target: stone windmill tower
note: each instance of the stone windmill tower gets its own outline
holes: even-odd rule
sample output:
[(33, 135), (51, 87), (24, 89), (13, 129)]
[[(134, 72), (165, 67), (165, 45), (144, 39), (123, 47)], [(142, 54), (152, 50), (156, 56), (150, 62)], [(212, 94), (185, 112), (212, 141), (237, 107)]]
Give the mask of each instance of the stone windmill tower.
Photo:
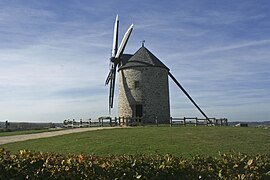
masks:
[(144, 122), (154, 123), (157, 118), (159, 122), (169, 122), (170, 116), (170, 110), (168, 80), (168, 75), (169, 69), (143, 45), (131, 58), (125, 61), (122, 61), (122, 64), (119, 69), (119, 92), (118, 113), (120, 117), (138, 117), (142, 118)]
[(111, 61), (111, 68), (105, 83), (106, 85), (110, 83), (109, 104), (109, 110), (113, 109), (113, 104), (116, 72), (118, 67), (119, 81), (119, 93), (118, 112), (118, 116), (127, 118), (132, 117), (138, 117), (143, 120), (144, 123), (153, 123), (157, 120), (161, 123), (169, 123), (170, 117), (169, 87), (168, 82), (169, 75), (176, 84), (184, 93), (205, 117), (209, 120), (205, 113), (203, 112), (191, 97), (180, 84), (173, 75), (169, 72), (169, 68), (164, 65), (161, 61), (146, 48), (144, 47), (144, 43), (142, 43), (142, 47), (133, 55), (127, 54), (123, 54), (123, 52), (131, 33), (133, 29), (133, 24), (128, 28), (118, 49), (118, 32), (119, 20), (118, 22), (118, 15), (115, 22), (112, 54)]

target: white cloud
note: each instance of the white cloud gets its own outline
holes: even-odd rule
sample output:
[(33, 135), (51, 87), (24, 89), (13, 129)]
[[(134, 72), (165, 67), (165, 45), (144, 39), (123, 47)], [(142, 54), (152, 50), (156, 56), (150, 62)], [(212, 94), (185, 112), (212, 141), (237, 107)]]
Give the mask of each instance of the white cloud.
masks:
[[(250, 1), (240, 6), (236, 3), (228, 4), (224, 2), (217, 4), (187, 2), (181, 1), (148, 3), (144, 1), (123, 2), (111, 3), (98, 2), (93, 3), (73, 1), (60, 7), (57, 2), (49, 2), (15, 3), (1, 3), (0, 18), (1, 31), (0, 58), (0, 119), (8, 119), (16, 121), (61, 121), (65, 118), (73, 118), (95, 117), (108, 113), (107, 105), (108, 87), (104, 87), (104, 82), (109, 70), (108, 64), (111, 48), (113, 22), (115, 14), (119, 13), (120, 19), (120, 40), (125, 30), (131, 23), (135, 23), (134, 29), (125, 52), (132, 53), (139, 49), (141, 40), (146, 40), (146, 46), (171, 69), (171, 71), (187, 90), (198, 104), (211, 116), (227, 116), (234, 120), (253, 120), (258, 114), (258, 120), (265, 120), (269, 115), (267, 108), (269, 100), (269, 50), (269, 23), (265, 20), (270, 16), (260, 3), (254, 4)], [(171, 110), (173, 116), (201, 116), (185, 96), (171, 82)], [(117, 115), (117, 108), (113, 108), (113, 115)], [(254, 104), (259, 104), (257, 109)]]

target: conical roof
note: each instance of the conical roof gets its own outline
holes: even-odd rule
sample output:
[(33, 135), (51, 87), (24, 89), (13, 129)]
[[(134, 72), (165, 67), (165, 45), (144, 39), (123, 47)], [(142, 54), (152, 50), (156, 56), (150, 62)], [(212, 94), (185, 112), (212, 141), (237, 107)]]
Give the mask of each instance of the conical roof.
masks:
[(131, 58), (122, 61), (122, 65), (119, 69), (129, 68), (134, 67), (156, 67), (165, 68), (169, 70), (169, 68), (168, 68), (154, 55), (146, 48), (143, 45)]

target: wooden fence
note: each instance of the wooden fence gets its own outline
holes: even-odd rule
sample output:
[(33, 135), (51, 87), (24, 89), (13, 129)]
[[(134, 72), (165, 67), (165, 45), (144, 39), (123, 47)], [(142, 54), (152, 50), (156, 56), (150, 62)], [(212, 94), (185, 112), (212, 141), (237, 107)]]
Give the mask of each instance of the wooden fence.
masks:
[(90, 127), (95, 127), (112, 126), (116, 126), (121, 123), (118, 123), (117, 118), (105, 117), (101, 117), (96, 120), (92, 120), (91, 118), (86, 120), (80, 119), (80, 121), (76, 121), (75, 119), (71, 120), (70, 119), (66, 120), (64, 120), (63, 125), (63, 127), (68, 128), (73, 128)]
[[(81, 118), (80, 121), (76, 121), (75, 119), (71, 120), (64, 120), (64, 127), (69, 128), (89, 127), (93, 127), (114, 126), (141, 126), (145, 125), (142, 118), (138, 117), (117, 117), (113, 118), (109, 117), (100, 117), (96, 120), (94, 120), (88, 119), (87, 121), (83, 121)], [(197, 126), (201, 125), (210, 126), (228, 126), (228, 120), (225, 118), (215, 119), (217, 118), (209, 118), (209, 120), (195, 117), (193, 117), (175, 118), (171, 117), (169, 122), (170, 126), (181, 125), (185, 126), (188, 125), (193, 125)], [(160, 124), (157, 118), (155, 120), (155, 125), (157, 126)]]
[(172, 118), (171, 116), (170, 120), (170, 124), (171, 126), (176, 125), (184, 125), (184, 126), (188, 125), (192, 125), (199, 126), (197, 125), (214, 126), (228, 126), (228, 119), (226, 118), (221, 118), (217, 119), (215, 118), (203, 119), (195, 117), (191, 117), (177, 118)]
[(80, 121), (76, 121), (75, 119), (71, 120), (67, 119), (69, 120), (64, 120), (63, 125), (63, 127), (68, 128), (75, 128), (86, 127), (90, 127), (91, 125), (91, 119), (89, 119), (85, 121), (82, 120), (84, 119), (80, 119)]

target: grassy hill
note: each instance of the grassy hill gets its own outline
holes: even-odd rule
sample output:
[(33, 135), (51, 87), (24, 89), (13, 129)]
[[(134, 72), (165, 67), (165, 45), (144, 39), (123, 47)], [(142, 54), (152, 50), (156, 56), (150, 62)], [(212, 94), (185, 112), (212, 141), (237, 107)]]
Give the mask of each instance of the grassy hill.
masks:
[(226, 127), (147, 127), (140, 127), (105, 130), (87, 132), (70, 134), (56, 137), (39, 139), (2, 145), (6, 149), (15, 152), (21, 149), (25, 149), (37, 151), (50, 152), (55, 152), (64, 154), (73, 153), (78, 154), (80, 153), (102, 155), (102, 156), (111, 154), (115, 155), (124, 154), (165, 154), (169, 153), (178, 156), (188, 157), (199, 154), (200, 155), (211, 155), (215, 156), (220, 153), (239, 152), (250, 154), (269, 154), (270, 144), (270, 130), (261, 128), (248, 128)]

